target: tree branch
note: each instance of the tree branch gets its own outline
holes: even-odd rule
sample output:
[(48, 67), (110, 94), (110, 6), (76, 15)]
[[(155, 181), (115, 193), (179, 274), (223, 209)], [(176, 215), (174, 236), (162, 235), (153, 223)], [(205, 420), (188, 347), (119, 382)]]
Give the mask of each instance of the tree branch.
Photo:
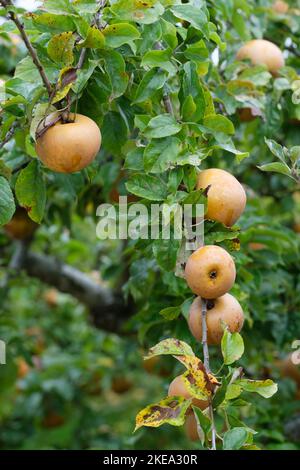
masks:
[[(202, 341), (204, 361), (204, 365), (207, 373), (211, 373), (209, 359), (209, 353), (207, 341), (207, 301), (208, 300), (201, 298), (201, 306), (202, 328)], [(212, 450), (216, 450), (216, 431), (214, 419), (213, 407), (212, 403), (212, 399), (210, 396), (209, 401), (209, 412), (211, 421), (212, 443)]]
[[(24, 24), (20, 21), (17, 15), (12, 11), (8, 11), (8, 18), (12, 20), (15, 24), (20, 33), (21, 36), (34, 63), (38, 70), (44, 84), (47, 90), (49, 97), (51, 96), (52, 92), (52, 87), (50, 83), (43, 67), (38, 57), (36, 52), (31, 43), (26, 33), (24, 28)], [(13, 6), (11, 0), (0, 0), (0, 4), (5, 8), (9, 8), (9, 6)]]
[(126, 305), (121, 294), (113, 291), (95, 282), (82, 272), (71, 266), (63, 263), (52, 257), (28, 251), (21, 267), (29, 276), (37, 278), (41, 281), (54, 287), (60, 291), (71, 295), (89, 308), (92, 320), (95, 326), (104, 330), (112, 332), (120, 332), (124, 323), (130, 317), (130, 307)]
[(17, 127), (18, 127), (18, 123), (19, 122), (15, 121), (10, 128), (5, 137), (3, 141), (1, 142), (0, 143), (0, 149), (2, 149), (9, 141), (13, 136)]

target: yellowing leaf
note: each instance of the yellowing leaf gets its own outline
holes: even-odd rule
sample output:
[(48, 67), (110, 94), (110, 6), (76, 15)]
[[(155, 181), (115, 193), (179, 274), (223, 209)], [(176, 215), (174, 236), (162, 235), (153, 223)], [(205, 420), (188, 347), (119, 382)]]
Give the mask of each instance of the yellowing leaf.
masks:
[(73, 50), (75, 42), (75, 37), (72, 31), (67, 31), (69, 32), (64, 32), (56, 35), (51, 38), (48, 45), (47, 50), (49, 57), (56, 63), (66, 65), (71, 65), (74, 60)]
[(139, 412), (136, 418), (136, 425), (135, 430), (136, 430), (143, 426), (150, 427), (158, 427), (164, 424), (170, 424), (174, 426), (180, 426), (184, 424), (185, 419), (185, 415), (187, 410), (191, 404), (191, 400), (186, 400), (182, 397), (168, 397), (156, 404), (152, 404), (148, 406)]
[(159, 355), (178, 355), (189, 356), (193, 357), (194, 354), (190, 346), (186, 343), (182, 341), (173, 338), (169, 338), (160, 342), (149, 350), (149, 354), (145, 357), (148, 358)]

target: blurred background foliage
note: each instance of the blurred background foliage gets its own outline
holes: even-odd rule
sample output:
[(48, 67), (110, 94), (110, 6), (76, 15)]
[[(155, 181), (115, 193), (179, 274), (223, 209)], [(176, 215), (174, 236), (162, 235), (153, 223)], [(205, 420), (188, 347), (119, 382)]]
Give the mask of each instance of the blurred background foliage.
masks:
[[(111, 200), (117, 195), (126, 193), (121, 158), (110, 159), (109, 154), (114, 148), (100, 154), (101, 169), (91, 184), (87, 184), (88, 174), (74, 174), (67, 179), (49, 175), (47, 212), (43, 224), (37, 231), (32, 246), (33, 251), (48, 253), (88, 274), (95, 281), (107, 286), (123, 284), (124, 271), (131, 273), (123, 286), (124, 293), (133, 298), (137, 306), (122, 335), (105, 332), (94, 327), (86, 309), (73, 298), (21, 273), (9, 281), (9, 289), (1, 290), (0, 337), (7, 342), (7, 366), (0, 366), (0, 448), (5, 449), (125, 449), (197, 449), (199, 444), (189, 442), (182, 429), (165, 426), (159, 429), (143, 429), (133, 436), (134, 418), (139, 409), (167, 394), (168, 383), (181, 371), (175, 360), (164, 358), (144, 364), (142, 358), (147, 348), (165, 337), (173, 336), (190, 343), (200, 355), (201, 348), (191, 338), (184, 316), (171, 320), (158, 314), (163, 308), (181, 305), (189, 294), (183, 281), (161, 268), (146, 245), (141, 259), (140, 251), (144, 242), (129, 242), (125, 257), (121, 241), (97, 241), (95, 209), (101, 200)], [(217, 2), (206, 1), (212, 18), (219, 26), (221, 39), (228, 44), (226, 50), (218, 51), (218, 66), (211, 67), (205, 79), (214, 90), (214, 98), (222, 111), (233, 120), (236, 130), (234, 140), (236, 148), (251, 155), (239, 162), (224, 150), (217, 151), (202, 164), (203, 168), (216, 166), (230, 170), (247, 187), (248, 201), (246, 210), (239, 222), (241, 250), (233, 253), (238, 269), (237, 283), (233, 291), (245, 309), (246, 319), (243, 333), (247, 351), (240, 363), (250, 377), (275, 379), (279, 386), (278, 393), (268, 401), (252, 397), (253, 405), (245, 403), (237, 415), (259, 432), (254, 441), (264, 449), (300, 449), (299, 441), (286, 425), (300, 412), (300, 370), (287, 362), (294, 340), (300, 338), (300, 188), (293, 180), (280, 174), (262, 172), (256, 167), (275, 160), (263, 138), (273, 139), (289, 148), (299, 144), (300, 106), (292, 104), (291, 77), (296, 80), (300, 65), (300, 8), (297, 2), (289, 2), (289, 12), (282, 14), (274, 11), (272, 1), (221, 0)], [(246, 66), (248, 89), (235, 81), (239, 65), (234, 61), (235, 53), (243, 42), (254, 37), (269, 38), (285, 51), (286, 65), (280, 76), (274, 79), (263, 68), (250, 71)], [(0, 33), (0, 76), (4, 81), (12, 74), (19, 61), (26, 53), (12, 27), (12, 32)], [(0, 242), (1, 277), (5, 277), (7, 264), (19, 242), (11, 240), (5, 231), (1, 229)], [(5, 162), (12, 166), (23, 161), (23, 150), (13, 145)], [(212, 348), (212, 369), (217, 370), (220, 364), (219, 351)], [(260, 116), (249, 119), (243, 113), (248, 107), (258, 109)], [(207, 236), (217, 228), (207, 223)]]

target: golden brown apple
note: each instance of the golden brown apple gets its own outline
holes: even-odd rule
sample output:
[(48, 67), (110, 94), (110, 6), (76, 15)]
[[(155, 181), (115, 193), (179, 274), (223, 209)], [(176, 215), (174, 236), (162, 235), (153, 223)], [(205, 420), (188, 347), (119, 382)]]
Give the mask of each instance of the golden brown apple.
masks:
[(239, 50), (236, 57), (239, 60), (249, 59), (253, 65), (265, 65), (269, 71), (274, 75), (277, 75), (279, 69), (284, 66), (284, 58), (282, 52), (278, 47), (278, 46), (271, 42), (263, 39), (256, 39), (248, 42), (243, 46)]
[[(216, 345), (221, 343), (224, 330), (224, 324), (227, 325), (231, 333), (238, 332), (241, 330), (244, 322), (244, 316), (242, 308), (238, 301), (231, 294), (226, 294), (216, 299), (208, 301), (207, 304), (207, 315), (206, 319), (207, 327), (207, 343), (211, 345)], [(188, 322), (190, 330), (195, 338), (200, 341), (202, 340), (202, 327), (201, 298), (197, 297), (192, 304), (190, 309)]]
[(75, 122), (64, 123), (60, 121), (46, 131), (42, 136), (37, 139), (36, 150), (39, 157), (43, 162), (46, 167), (56, 172), (67, 173), (77, 172), (88, 166), (95, 158), (100, 149), (101, 143), (101, 134), (98, 125), (91, 119), (83, 115), (77, 114), (70, 114), (70, 119)]
[(21, 240), (25, 240), (30, 238), (38, 227), (38, 224), (31, 220), (28, 215), (26, 210), (20, 207), (18, 207), (13, 217), (9, 223), (4, 226), (5, 231), (12, 239)]
[(232, 226), (238, 219), (244, 211), (246, 204), (246, 194), (244, 188), (234, 176), (224, 170), (214, 168), (201, 171), (198, 176), (197, 189), (204, 189), (209, 187), (207, 199), (207, 209), (206, 218), (220, 222), (227, 226)]
[(188, 285), (194, 293), (206, 299), (213, 299), (221, 296), (229, 291), (235, 282), (236, 272), (235, 264), (229, 253), (221, 247), (214, 245), (207, 245), (198, 249), (188, 258), (185, 269), (185, 277)]
[(194, 413), (190, 413), (187, 417), (185, 423), (185, 432), (188, 439), (194, 442), (199, 441), (199, 437), (197, 429), (197, 422)]
[(272, 8), (276, 13), (283, 14), (287, 13), (289, 9), (289, 5), (284, 1), (280, 0), (276, 0), (273, 5)]

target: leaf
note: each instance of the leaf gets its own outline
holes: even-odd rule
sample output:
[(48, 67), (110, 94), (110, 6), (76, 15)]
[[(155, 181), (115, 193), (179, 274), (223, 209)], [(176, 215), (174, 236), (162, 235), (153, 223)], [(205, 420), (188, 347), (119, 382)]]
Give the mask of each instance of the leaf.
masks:
[(268, 147), (272, 154), (276, 156), (282, 163), (286, 163), (287, 149), (279, 144), (273, 140), (265, 138), (265, 141)]
[(191, 400), (187, 400), (182, 397), (168, 397), (158, 403), (150, 405), (145, 408), (139, 412), (136, 418), (136, 424), (135, 431), (143, 426), (152, 427), (158, 427), (164, 424), (170, 424), (174, 426), (183, 426), (185, 419), (185, 414), (191, 403)]
[(182, 115), (184, 111), (186, 114), (186, 107), (192, 105), (186, 102), (186, 99), (191, 96), (196, 107), (194, 114), (192, 116), (192, 120), (196, 122), (203, 119), (203, 118), (206, 113), (206, 108), (209, 103), (209, 97), (206, 98), (205, 90), (201, 83), (199, 78), (199, 74), (195, 63), (189, 62), (183, 65), (184, 73), (182, 79), (181, 88), (182, 96), (181, 100), (183, 109), (182, 110)]
[(16, 209), (13, 194), (11, 190), (10, 186), (7, 180), (2, 176), (0, 176), (0, 226), (7, 224), (11, 219)]
[(197, 433), (198, 431), (199, 438), (202, 444), (203, 445), (206, 439), (207, 440), (208, 439), (208, 435), (210, 431), (211, 426), (211, 422), (209, 418), (197, 407), (196, 406), (192, 406), (197, 424)]
[(105, 115), (104, 119), (101, 131), (102, 131), (103, 146), (107, 151), (113, 153), (111, 154), (117, 155), (121, 153), (121, 147), (126, 143), (128, 133), (127, 129), (126, 124), (124, 120), (120, 114), (115, 112), (109, 112)]
[(225, 328), (221, 343), (222, 352), (225, 365), (229, 365), (236, 361), (242, 357), (244, 350), (244, 344), (243, 339), (239, 333), (235, 332), (236, 333), (231, 333), (228, 328)]
[(176, 306), (178, 307), (168, 307), (163, 309), (159, 312), (162, 317), (163, 315), (163, 318), (169, 321), (171, 321), (177, 319), (181, 313), (181, 306)]
[(162, 173), (176, 165), (178, 156), (179, 156), (181, 142), (177, 138), (173, 137), (168, 137), (164, 139), (155, 139), (145, 148), (143, 160), (144, 160), (144, 167), (147, 172), (156, 173)]
[(159, 17), (164, 13), (164, 8), (161, 3), (156, 0), (139, 1), (133, 0), (117, 0), (110, 8), (113, 13), (118, 17), (123, 20), (128, 20), (134, 22), (146, 24), (150, 24), (156, 22)]
[(46, 117), (51, 119), (52, 116), (54, 120), (59, 115), (59, 111), (53, 106), (49, 105), (49, 103), (40, 103), (35, 107), (34, 112), (34, 116), (32, 119), (30, 129), (30, 135), (35, 142), (36, 138), (36, 133), (38, 128), (41, 123), (42, 120), (45, 120), (44, 124), (46, 125), (47, 124), (46, 119), (47, 121)]
[(175, 268), (177, 257), (178, 252), (181, 244), (181, 240), (176, 240), (173, 238), (169, 239), (159, 239), (154, 241), (152, 246), (153, 248), (153, 253), (158, 264), (161, 268), (167, 271), (171, 271)]
[(209, 34), (208, 25), (208, 19), (201, 7), (194, 6), (190, 4), (186, 4), (184, 5), (175, 5), (170, 9), (175, 16), (180, 19), (189, 22), (193, 27), (202, 32), (204, 36), (208, 39), (208, 32)]
[(287, 164), (279, 162), (275, 162), (266, 164), (257, 167), (262, 171), (267, 172), (274, 172), (282, 174), (287, 176), (291, 176), (291, 171)]
[(144, 198), (155, 201), (161, 201), (167, 198), (167, 185), (158, 178), (154, 176), (142, 174), (138, 174), (133, 176), (132, 176), (126, 184), (126, 187), (129, 192), (138, 196)]
[(105, 58), (106, 70), (110, 79), (112, 87), (112, 93), (110, 97), (110, 100), (117, 98), (125, 93), (128, 84), (129, 78), (126, 72), (125, 64), (124, 60), (122, 56), (119, 52), (112, 50), (107, 51), (101, 50), (101, 55)]
[(236, 384), (237, 383), (231, 383), (233, 384), (229, 384), (226, 391), (225, 399), (228, 400), (232, 400), (238, 397), (242, 393), (242, 389), (241, 386)]
[(190, 356), (194, 356), (194, 352), (188, 344), (182, 341), (172, 338), (167, 339), (163, 340), (151, 348), (150, 347), (149, 351), (147, 355), (144, 359), (148, 359), (154, 356), (163, 355), (177, 355)]
[(243, 427), (237, 427), (228, 431), (224, 434), (223, 443), (223, 449), (226, 450), (236, 450), (241, 448), (245, 443), (247, 439), (248, 435), (248, 434), (247, 430)]
[(105, 38), (102, 32), (95, 26), (91, 26), (88, 30), (87, 35), (84, 41), (81, 42), (77, 45), (83, 48), (87, 48), (100, 49), (104, 47), (105, 42)]
[(139, 85), (136, 91), (136, 94), (134, 100), (135, 103), (140, 103), (150, 98), (159, 90), (163, 87), (167, 79), (167, 75), (165, 71), (155, 68), (154, 68), (147, 72), (144, 76)]
[(175, 75), (177, 71), (175, 66), (172, 64), (171, 60), (172, 54), (172, 50), (169, 48), (164, 50), (155, 50), (146, 52), (142, 59), (141, 65), (144, 67), (148, 67), (152, 68), (154, 67), (158, 67), (167, 71), (171, 75)]
[(277, 392), (278, 388), (277, 384), (272, 381), (271, 379), (263, 380), (258, 380), (242, 379), (237, 382), (237, 384), (241, 386), (244, 391), (249, 392), (255, 392), (265, 398), (269, 398), (271, 397)]
[(156, 116), (149, 121), (148, 125), (144, 131), (145, 136), (150, 139), (153, 138), (161, 138), (170, 136), (178, 133), (181, 129), (181, 125), (177, 123), (174, 117), (169, 114), (163, 114)]
[(140, 33), (138, 29), (134, 26), (128, 23), (115, 23), (106, 26), (102, 31), (106, 41), (106, 44), (108, 47), (117, 48), (125, 44), (129, 44), (140, 37)]
[(21, 171), (17, 179), (15, 187), (16, 194), (19, 204), (27, 210), (28, 214), (33, 221), (40, 223), (43, 217), (46, 203), (46, 190), (44, 181), (38, 161), (32, 161), (26, 168)]
[(65, 32), (56, 35), (51, 38), (48, 44), (47, 51), (48, 55), (55, 63), (60, 64), (67, 66), (72, 64), (74, 60), (73, 50), (75, 42), (75, 36), (72, 31)]
[(69, 31), (74, 28), (74, 24), (71, 16), (59, 14), (47, 13), (43, 13), (38, 15), (32, 14), (31, 16), (33, 23), (38, 30), (44, 32), (54, 32), (59, 33)]
[(215, 115), (209, 115), (204, 117), (203, 124), (204, 126), (209, 129), (215, 133), (232, 134), (234, 134), (235, 130), (233, 125), (231, 121), (226, 117), (222, 115), (218, 114), (213, 114)]

